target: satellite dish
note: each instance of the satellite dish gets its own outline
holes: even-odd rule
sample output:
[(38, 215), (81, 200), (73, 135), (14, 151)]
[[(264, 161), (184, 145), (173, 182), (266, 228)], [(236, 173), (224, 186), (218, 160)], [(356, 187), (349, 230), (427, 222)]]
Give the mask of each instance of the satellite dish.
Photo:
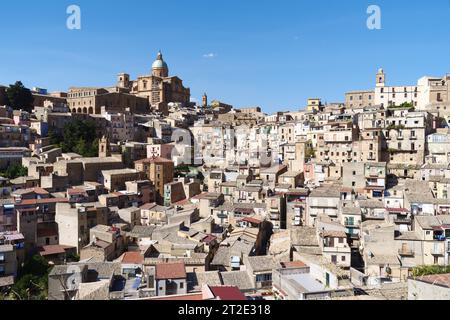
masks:
[(81, 271), (80, 267), (76, 265), (69, 265), (67, 269), (67, 273), (72, 274), (67, 278), (66, 283), (66, 287), (68, 291), (73, 291), (78, 290), (79, 286), (82, 282), (82, 278)]

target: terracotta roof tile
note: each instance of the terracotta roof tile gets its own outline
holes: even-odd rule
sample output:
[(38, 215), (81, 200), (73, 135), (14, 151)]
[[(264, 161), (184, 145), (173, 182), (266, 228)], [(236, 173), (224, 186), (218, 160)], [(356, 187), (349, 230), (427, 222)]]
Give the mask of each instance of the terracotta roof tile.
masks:
[(450, 288), (450, 273), (448, 274), (430, 275), (419, 277), (418, 276), (417, 280), (435, 285), (443, 286), (449, 288)]
[(125, 252), (122, 261), (122, 263), (133, 264), (143, 264), (144, 260), (144, 256), (139, 252)]
[(215, 297), (225, 301), (239, 301), (246, 300), (246, 298), (244, 294), (236, 287), (226, 286), (210, 286), (211, 291)]
[(160, 280), (169, 279), (179, 279), (186, 278), (186, 273), (184, 261), (179, 263), (165, 263), (157, 264), (156, 267), (156, 279)]
[(61, 245), (48, 245), (39, 248), (39, 253), (41, 256), (45, 256), (57, 254), (61, 254), (66, 252), (66, 250), (73, 248), (73, 247)]

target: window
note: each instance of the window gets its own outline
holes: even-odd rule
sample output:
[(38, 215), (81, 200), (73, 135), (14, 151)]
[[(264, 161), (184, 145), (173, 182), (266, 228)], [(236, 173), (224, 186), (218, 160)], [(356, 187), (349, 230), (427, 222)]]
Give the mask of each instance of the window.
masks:
[(5, 254), (4, 253), (0, 253), (0, 262), (4, 262), (5, 260)]
[(180, 289), (183, 289), (184, 288), (184, 284), (182, 281), (180, 284)]
[(272, 275), (271, 273), (269, 274), (264, 274), (256, 275), (256, 282), (259, 282), (272, 281)]
[(0, 265), (0, 276), (4, 276), (5, 274), (5, 267)]
[(345, 262), (346, 261), (346, 257), (344, 256), (342, 256), (341, 259), (342, 262)]
[(356, 171), (353, 171), (352, 174), (354, 176), (356, 176)]

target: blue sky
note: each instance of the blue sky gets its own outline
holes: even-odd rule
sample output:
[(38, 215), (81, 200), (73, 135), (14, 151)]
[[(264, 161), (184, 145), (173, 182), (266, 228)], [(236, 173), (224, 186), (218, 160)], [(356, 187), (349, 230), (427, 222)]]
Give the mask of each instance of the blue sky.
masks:
[[(191, 89), (192, 96), (199, 100), (205, 90), (211, 99), (218, 99), (238, 107), (260, 105), (267, 113), (279, 110), (297, 110), (303, 108), (308, 97), (319, 97), (328, 102), (343, 101), (345, 91), (374, 88), (375, 74), (379, 66), (385, 69), (389, 84), (413, 84), (423, 75), (443, 75), (450, 72), (450, 0), (417, 1), (397, 0), (349, 0), (343, 1), (269, 0), (130, 0), (126, 1), (86, 0), (52, 0), (30, 1), (3, 1), (0, 17), (0, 28), (2, 35), (0, 50), (0, 84), (6, 85), (20, 79), (28, 87), (37, 86), (54, 91), (65, 91), (71, 86), (113, 86), (118, 72), (129, 72), (132, 78), (149, 73), (157, 52), (161, 49), (173, 75), (179, 75)], [(72, 4), (80, 5), (82, 12), (82, 29), (78, 31), (66, 29), (66, 7)], [(367, 7), (372, 4), (380, 5), (382, 12), (382, 30), (370, 30), (366, 28)]]

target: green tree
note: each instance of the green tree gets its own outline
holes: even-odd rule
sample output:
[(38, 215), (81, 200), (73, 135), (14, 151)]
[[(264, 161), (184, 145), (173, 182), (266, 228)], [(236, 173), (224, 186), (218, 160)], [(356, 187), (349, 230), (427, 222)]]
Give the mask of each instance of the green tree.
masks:
[(59, 134), (53, 129), (51, 128), (49, 131), (48, 136), (50, 140), (50, 144), (53, 145), (60, 145), (63, 140), (63, 137)]
[(17, 282), (12, 287), (8, 295), (8, 298), (18, 300), (43, 300), (47, 299), (48, 283), (48, 275), (51, 268), (45, 259), (39, 255), (35, 255), (28, 259), (23, 266), (19, 269)]
[(16, 296), (15, 299), (26, 300), (47, 300), (48, 283), (48, 279), (44, 276), (39, 277), (31, 274), (27, 274), (20, 279), (16, 283), (12, 288), (10, 296), (12, 297)]
[(24, 87), (21, 81), (17, 81), (14, 85), (10, 85), (6, 91), (8, 103), (13, 109), (17, 110), (21, 109), (30, 112), (33, 110), (33, 105), (34, 99), (29, 89)]
[(95, 122), (91, 121), (83, 121), (76, 119), (78, 120), (73, 120), (65, 125), (63, 129), (62, 137), (58, 137), (53, 131), (50, 138), (56, 142), (59, 141), (60, 146), (65, 153), (70, 152), (74, 152), (79, 154), (85, 157), (93, 157), (98, 156), (98, 139), (97, 139)]
[(125, 166), (130, 167), (132, 167), (133, 163), (132, 155), (129, 149), (125, 147), (122, 152), (122, 160)]
[(20, 164), (14, 164), (10, 166), (9, 166), (5, 172), (1, 173), (0, 174), (0, 175), (5, 177), (9, 179), (15, 179), (19, 177), (27, 176), (28, 174), (28, 169)]
[(412, 273), (413, 277), (417, 277), (429, 275), (445, 274), (450, 273), (450, 266), (449, 266), (448, 266), (428, 265), (430, 266), (421, 266), (414, 268)]
[(49, 275), (48, 274), (48, 272), (50, 267), (48, 263), (42, 256), (38, 255), (34, 255), (26, 261), (22, 268), (19, 271), (19, 276), (23, 275), (30, 274), (37, 276)]
[(305, 159), (308, 160), (312, 159), (316, 157), (316, 150), (313, 148), (312, 141), (309, 140), (306, 145), (305, 154)]

